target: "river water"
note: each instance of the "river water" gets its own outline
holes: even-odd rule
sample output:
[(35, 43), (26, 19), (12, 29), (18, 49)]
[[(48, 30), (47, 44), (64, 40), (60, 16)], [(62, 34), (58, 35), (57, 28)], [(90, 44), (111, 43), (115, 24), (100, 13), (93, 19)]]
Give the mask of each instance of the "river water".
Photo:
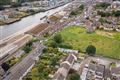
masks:
[(30, 16), (24, 18), (19, 21), (12, 24), (0, 26), (0, 40), (4, 39), (12, 35), (25, 29), (30, 27), (30, 26), (35, 24), (39, 24), (43, 22), (44, 21), (39, 19), (47, 15), (48, 16), (53, 14), (61, 10), (68, 5), (70, 4), (66, 4), (66, 5), (53, 9), (49, 10), (45, 12), (41, 12)]

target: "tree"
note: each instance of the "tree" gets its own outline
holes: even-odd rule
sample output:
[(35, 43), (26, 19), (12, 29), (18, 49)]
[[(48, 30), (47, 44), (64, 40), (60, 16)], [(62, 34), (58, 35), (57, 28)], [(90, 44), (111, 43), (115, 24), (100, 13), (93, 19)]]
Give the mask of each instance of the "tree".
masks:
[(98, 12), (96, 13), (102, 17), (108, 17), (113, 15), (109, 12), (98, 11)]
[(57, 47), (57, 43), (55, 41), (51, 41), (53, 42), (50, 42), (49, 47), (51, 47), (56, 48)]
[(26, 52), (24, 53), (29, 53), (32, 49), (32, 47), (28, 46), (26, 46), (22, 49)]
[(59, 58), (52, 58), (50, 64), (51, 66), (55, 66), (57, 63), (57, 59)]
[(94, 54), (95, 56), (96, 50), (95, 46), (91, 45), (90, 45), (86, 48), (86, 52), (87, 54), (93, 56)]
[(84, 8), (84, 5), (80, 5), (79, 8), (81, 10), (85, 9)]
[(10, 65), (6, 63), (4, 63), (1, 65), (5, 72), (6, 71), (10, 68)]
[(32, 80), (32, 78), (30, 77), (26, 77), (25, 80)]
[(101, 9), (106, 9), (107, 7), (111, 5), (112, 4), (105, 2), (100, 3), (96, 4), (95, 8), (99, 9), (103, 8)]
[(74, 11), (73, 10), (70, 14), (70, 16), (76, 15), (78, 14)]
[(69, 79), (67, 80), (80, 80), (80, 75), (79, 74), (75, 72), (75, 73), (70, 74)]
[(113, 15), (116, 17), (120, 17), (120, 10), (116, 10), (118, 11), (113, 11)]
[(32, 41), (28, 41), (30, 42), (26, 43), (26, 47), (27, 46), (31, 47), (33, 43)]
[(58, 34), (54, 36), (54, 41), (57, 43), (62, 43), (63, 39), (62, 41), (62, 37), (61, 34)]

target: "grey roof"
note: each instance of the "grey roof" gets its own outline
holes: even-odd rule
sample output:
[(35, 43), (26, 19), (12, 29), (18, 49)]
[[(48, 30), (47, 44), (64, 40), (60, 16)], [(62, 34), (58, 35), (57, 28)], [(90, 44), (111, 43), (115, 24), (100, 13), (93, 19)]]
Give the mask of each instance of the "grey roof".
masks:
[(105, 78), (110, 78), (111, 76), (111, 74), (110, 69), (105, 69)]
[(72, 64), (75, 59), (73, 55), (72, 54), (68, 56), (66, 60), (67, 61), (71, 64), (71, 62)]
[(120, 74), (120, 67), (115, 67), (117, 68), (111, 68), (111, 73), (114, 74)]
[(97, 65), (96, 73), (97, 72), (99, 72), (104, 73), (105, 67), (104, 65)]
[(65, 77), (60, 73), (59, 72), (55, 74), (53, 78), (53, 80), (64, 80)]
[(89, 65), (89, 70), (91, 70), (95, 71), (96, 69), (96, 65), (91, 63)]
[(68, 70), (70, 69), (70, 65), (66, 63), (63, 63), (63, 65), (62, 63), (60, 67), (63, 67)]

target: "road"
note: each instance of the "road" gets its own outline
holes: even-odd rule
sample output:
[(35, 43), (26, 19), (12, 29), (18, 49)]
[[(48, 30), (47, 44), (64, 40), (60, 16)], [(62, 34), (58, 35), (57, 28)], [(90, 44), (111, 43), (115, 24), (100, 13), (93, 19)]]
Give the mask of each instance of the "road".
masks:
[(117, 67), (118, 66), (120, 65), (120, 60), (114, 59), (109, 58), (100, 56), (96, 56), (94, 57), (89, 57), (92, 59), (98, 61), (98, 63), (105, 65), (108, 69), (109, 67), (111, 62), (115, 62)]
[[(44, 46), (40, 44), (38, 44), (36, 48), (27, 56), (19, 63), (11, 68), (6, 74), (4, 77), (6, 77), (2, 80), (16, 80), (23, 79), (21, 78), (25, 75), (29, 68), (35, 64), (36, 60), (38, 57), (39, 56), (42, 54), (42, 50), (44, 49)], [(8, 75), (8, 73), (9, 73), (9, 74)]]

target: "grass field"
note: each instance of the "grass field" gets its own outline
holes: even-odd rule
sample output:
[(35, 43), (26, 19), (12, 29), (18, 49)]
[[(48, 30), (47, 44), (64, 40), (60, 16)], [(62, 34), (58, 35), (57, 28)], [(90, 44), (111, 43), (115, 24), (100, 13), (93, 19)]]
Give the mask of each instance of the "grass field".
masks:
[[(100, 55), (112, 58), (120, 59), (120, 33), (115, 32), (111, 32), (101, 31), (99, 30), (95, 32), (90, 34), (86, 33), (86, 30), (85, 29), (80, 27), (81, 26), (73, 26), (71, 27), (65, 28), (65, 29), (60, 32), (60, 33), (62, 36), (64, 40), (64, 43), (68, 43), (73, 46), (74, 49), (78, 49), (84, 52), (85, 52), (87, 46), (90, 45), (94, 45), (96, 48), (96, 54), (99, 55)], [(116, 37), (113, 36), (118, 36)]]

